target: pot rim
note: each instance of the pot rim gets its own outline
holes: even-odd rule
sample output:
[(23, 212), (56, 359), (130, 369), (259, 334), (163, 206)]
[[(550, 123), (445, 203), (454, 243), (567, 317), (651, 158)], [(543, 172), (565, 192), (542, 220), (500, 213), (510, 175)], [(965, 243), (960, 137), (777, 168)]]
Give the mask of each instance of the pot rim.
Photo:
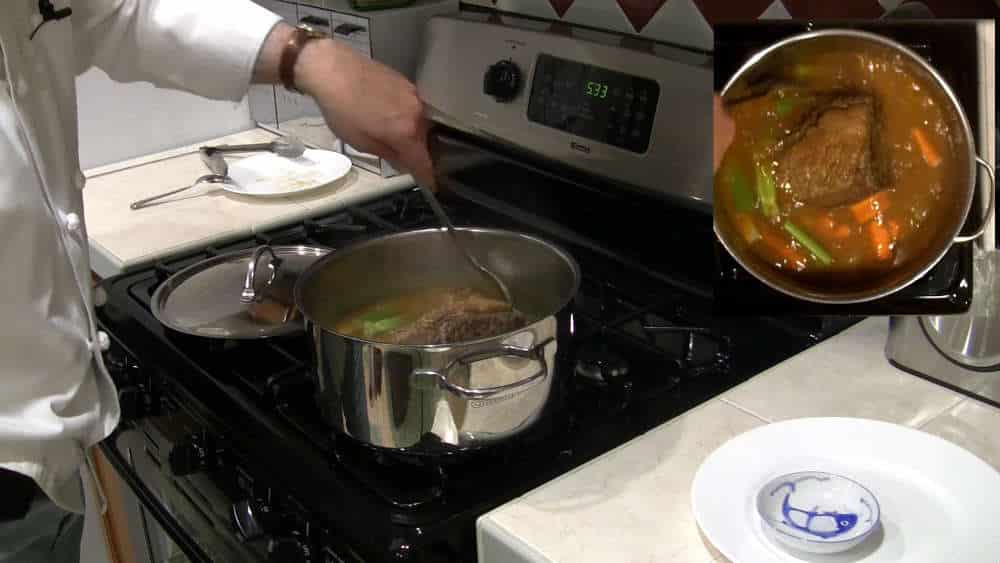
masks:
[(950, 85), (935, 68), (916, 53), (904, 45), (883, 35), (867, 31), (844, 28), (830, 28), (801, 33), (783, 39), (753, 54), (730, 78), (720, 92), (720, 97), (724, 99), (730, 88), (750, 70), (771, 54), (790, 45), (829, 36), (854, 38), (881, 44), (902, 54), (929, 73), (939, 89), (943, 91), (952, 106), (957, 112), (968, 151), (967, 185), (961, 214), (962, 220), (953, 225), (949, 237), (953, 242), (945, 245), (920, 268), (910, 276), (897, 283), (864, 292), (858, 292), (839, 297), (828, 294), (805, 292), (783, 287), (759, 274), (739, 255), (721, 233), (717, 221), (713, 220), (713, 230), (718, 240), (739, 265), (760, 281), (773, 289), (791, 297), (815, 303), (841, 305), (864, 303), (879, 299), (895, 293), (915, 283), (935, 267), (956, 242), (953, 241), (960, 233), (968, 219), (978, 182), (976, 160), (978, 153), (967, 116)]
[(572, 303), (579, 291), (582, 279), (581, 270), (576, 260), (562, 247), (539, 237), (521, 232), (493, 228), (477, 227), (455, 227), (455, 231), (509, 235), (534, 242), (549, 248), (567, 263), (573, 274), (573, 284), (571, 290), (556, 308), (547, 315), (534, 320), (525, 326), (515, 330), (479, 339), (447, 344), (398, 344), (366, 339), (340, 333), (315, 321), (303, 305), (303, 292), (310, 279), (329, 263), (365, 249), (394, 239), (420, 235), (434, 232), (443, 233), (448, 231), (443, 227), (432, 227), (428, 228), (407, 230), (363, 241), (329, 253), (314, 262), (299, 275), (294, 288), (294, 303), (302, 315), (307, 327), (315, 328), (352, 342), (377, 346), (385, 350), (412, 350), (443, 351), (501, 341), (509, 337), (529, 330), (541, 321), (553, 317)]

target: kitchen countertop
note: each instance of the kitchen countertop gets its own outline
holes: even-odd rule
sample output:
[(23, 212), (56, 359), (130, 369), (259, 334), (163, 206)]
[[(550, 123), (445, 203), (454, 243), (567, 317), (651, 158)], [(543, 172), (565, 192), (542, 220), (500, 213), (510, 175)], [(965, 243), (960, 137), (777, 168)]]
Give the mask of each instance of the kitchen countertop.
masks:
[(883, 349), (888, 332), (888, 319), (872, 317), (754, 377), (744, 383), (616, 449), (482, 516), (476, 528), (481, 563), (521, 561), (586, 563), (642, 562), (721, 563), (727, 561), (701, 535), (690, 506), (691, 485), (696, 471), (709, 454), (737, 434), (768, 423), (795, 418), (833, 416), (877, 419), (916, 428), (952, 441), (1000, 470), (1000, 410), (896, 369), (887, 363)]
[(277, 135), (261, 127), (203, 142), (89, 170), (85, 174), (87, 181), (83, 194), (92, 268), (99, 277), (108, 277), (171, 256), (250, 235), (254, 233), (289, 224), (395, 191), (406, 189), (415, 185), (409, 175), (384, 178), (354, 167), (346, 177), (324, 188), (292, 197), (260, 199), (225, 192), (212, 185), (204, 185), (171, 197), (172, 202), (137, 210), (129, 209), (130, 202), (186, 185), (207, 172), (198, 155), (198, 147), (206, 145), (268, 142)]

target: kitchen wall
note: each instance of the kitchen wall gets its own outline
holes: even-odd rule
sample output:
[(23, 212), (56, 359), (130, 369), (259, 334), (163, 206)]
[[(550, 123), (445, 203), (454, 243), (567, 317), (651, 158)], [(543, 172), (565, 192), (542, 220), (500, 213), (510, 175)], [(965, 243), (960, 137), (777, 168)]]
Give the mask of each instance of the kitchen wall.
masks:
[[(157, 88), (145, 83), (123, 85), (114, 82), (99, 70), (93, 69), (78, 78), (81, 159), (84, 169), (223, 135), (253, 126), (246, 100), (239, 103), (209, 101), (189, 94)], [(505, 11), (603, 28), (705, 50), (712, 49), (711, 23), (735, 19), (805, 17), (824, 18), (858, 16), (876, 17), (903, 4), (901, 0), (675, 0), (463, 0), (464, 4), (492, 7)], [(1000, 0), (924, 0), (938, 17), (969, 17), (999, 11)]]
[(157, 88), (148, 83), (123, 84), (115, 82), (99, 69), (92, 69), (77, 78), (80, 152), (81, 162), (84, 169), (188, 144), (246, 129), (253, 125), (245, 98), (241, 103), (212, 101), (179, 91)]
[[(617, 31), (705, 50), (712, 50), (711, 25), (719, 21), (740, 19), (806, 17), (817, 18), (863, 17), (876, 18), (904, 3), (898, 0), (462, 0), (466, 4), (493, 7), (504, 11)], [(925, 0), (924, 4), (939, 18), (975, 17), (999, 12), (1000, 0)]]

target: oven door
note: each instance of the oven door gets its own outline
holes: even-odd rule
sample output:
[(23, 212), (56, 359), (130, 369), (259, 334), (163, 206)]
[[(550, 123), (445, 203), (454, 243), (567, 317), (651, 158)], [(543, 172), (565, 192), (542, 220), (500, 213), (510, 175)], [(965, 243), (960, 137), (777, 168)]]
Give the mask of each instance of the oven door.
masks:
[(195, 474), (184, 476), (175, 476), (167, 457), (173, 445), (156, 420), (142, 419), (136, 422), (124, 424), (102, 444), (102, 450), (128, 488), (123, 509), (128, 525), (127, 536), (136, 560), (141, 563), (182, 562), (206, 563), (267, 561), (266, 546), (259, 542), (242, 542), (229, 516), (233, 502), (224, 491), (205, 475)]

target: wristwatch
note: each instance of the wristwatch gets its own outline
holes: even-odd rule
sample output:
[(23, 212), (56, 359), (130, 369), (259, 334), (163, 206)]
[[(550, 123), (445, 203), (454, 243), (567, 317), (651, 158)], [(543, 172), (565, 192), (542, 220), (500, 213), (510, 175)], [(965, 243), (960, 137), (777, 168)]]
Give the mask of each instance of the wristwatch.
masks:
[(325, 33), (317, 31), (307, 24), (299, 24), (296, 28), (286, 44), (281, 56), (279, 64), (279, 78), (282, 84), (287, 90), (298, 93), (302, 92), (295, 86), (294, 79), (294, 70), (296, 62), (302, 50), (309, 41), (329, 37)]

